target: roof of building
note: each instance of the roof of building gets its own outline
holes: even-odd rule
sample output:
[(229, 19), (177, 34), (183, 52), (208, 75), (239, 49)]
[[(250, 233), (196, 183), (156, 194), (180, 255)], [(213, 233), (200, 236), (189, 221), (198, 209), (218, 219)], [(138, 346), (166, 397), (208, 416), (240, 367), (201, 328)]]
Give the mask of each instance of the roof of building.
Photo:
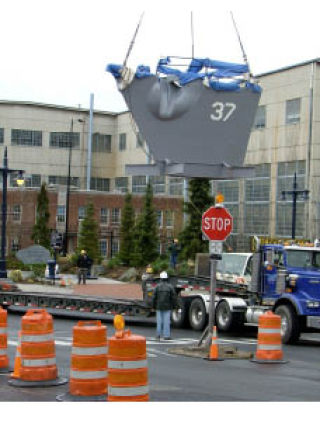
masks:
[(308, 60), (298, 63), (290, 65), (273, 70), (262, 73), (255, 75), (255, 77), (262, 77), (268, 75), (277, 73), (289, 70), (295, 68), (307, 65), (313, 63), (320, 63), (320, 58), (313, 58), (315, 59)]

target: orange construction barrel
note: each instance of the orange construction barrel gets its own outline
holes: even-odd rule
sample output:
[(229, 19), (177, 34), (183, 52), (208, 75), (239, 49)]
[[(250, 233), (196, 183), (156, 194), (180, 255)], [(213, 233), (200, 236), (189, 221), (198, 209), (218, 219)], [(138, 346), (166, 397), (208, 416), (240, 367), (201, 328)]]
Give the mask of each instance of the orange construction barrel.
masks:
[(146, 351), (146, 337), (131, 334), (129, 330), (118, 333), (109, 339), (108, 374), (108, 401), (149, 401), (148, 373)]
[(9, 361), (7, 353), (7, 311), (0, 307), (0, 372), (8, 372), (9, 370)]

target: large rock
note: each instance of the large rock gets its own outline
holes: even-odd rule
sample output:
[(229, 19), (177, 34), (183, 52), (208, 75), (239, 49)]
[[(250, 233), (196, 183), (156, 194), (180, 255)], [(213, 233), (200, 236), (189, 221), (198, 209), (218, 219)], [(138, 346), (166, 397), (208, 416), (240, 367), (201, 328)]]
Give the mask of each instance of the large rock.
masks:
[(40, 245), (34, 245), (27, 248), (20, 250), (16, 253), (16, 257), (25, 264), (46, 264), (51, 257), (49, 250), (44, 247)]
[(134, 268), (130, 268), (122, 274), (119, 278), (120, 281), (124, 281), (127, 282), (132, 281), (136, 281), (138, 273), (136, 269), (133, 267)]

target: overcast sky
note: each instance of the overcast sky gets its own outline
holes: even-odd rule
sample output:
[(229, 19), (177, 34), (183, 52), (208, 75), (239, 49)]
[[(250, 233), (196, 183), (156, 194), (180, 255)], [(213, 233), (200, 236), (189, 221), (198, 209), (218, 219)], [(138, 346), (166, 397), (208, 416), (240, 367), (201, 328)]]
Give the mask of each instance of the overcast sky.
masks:
[(160, 56), (176, 55), (191, 56), (192, 51), (190, 18), (193, 11), (195, 56), (242, 63), (242, 54), (230, 15), (232, 9), (253, 74), (257, 74), (318, 57), (320, 56), (319, 19), (317, 0), (306, 0), (299, 2), (284, 0), (251, 1), (247, 0), (210, 1), (172, 0), (124, 0), (120, 1), (96, 0), (1, 0), (0, 38), (1, 42), (0, 99), (41, 102), (61, 105), (89, 107), (90, 92), (95, 94), (95, 109), (107, 111), (121, 111), (127, 109), (112, 76), (104, 70), (108, 63), (122, 64), (141, 13), (145, 12), (141, 27), (127, 65), (134, 68), (139, 64), (150, 65), (153, 71)]

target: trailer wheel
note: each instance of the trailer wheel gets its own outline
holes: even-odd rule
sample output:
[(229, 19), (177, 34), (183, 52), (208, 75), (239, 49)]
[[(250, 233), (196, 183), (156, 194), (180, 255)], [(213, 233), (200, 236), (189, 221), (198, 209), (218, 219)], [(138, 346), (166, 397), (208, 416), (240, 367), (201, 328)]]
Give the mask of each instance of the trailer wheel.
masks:
[(189, 322), (192, 329), (198, 331), (203, 330), (206, 324), (207, 318), (206, 312), (205, 305), (202, 299), (200, 298), (195, 298), (192, 302), (189, 309)]
[(181, 298), (182, 297), (178, 297), (177, 302), (177, 306), (179, 307), (171, 311), (171, 323), (173, 327), (177, 328), (181, 328), (185, 326), (186, 326), (188, 320), (187, 313), (188, 308), (188, 304), (186, 300)]
[(300, 330), (298, 317), (292, 307), (288, 305), (280, 305), (275, 309), (275, 313), (281, 316), (281, 331), (282, 341), (284, 344), (295, 343), (299, 338), (300, 334)]
[(218, 304), (216, 308), (215, 315), (216, 324), (219, 330), (227, 332), (228, 331), (237, 330), (241, 329), (244, 323), (244, 313), (234, 312), (230, 309), (228, 302), (223, 300)]

